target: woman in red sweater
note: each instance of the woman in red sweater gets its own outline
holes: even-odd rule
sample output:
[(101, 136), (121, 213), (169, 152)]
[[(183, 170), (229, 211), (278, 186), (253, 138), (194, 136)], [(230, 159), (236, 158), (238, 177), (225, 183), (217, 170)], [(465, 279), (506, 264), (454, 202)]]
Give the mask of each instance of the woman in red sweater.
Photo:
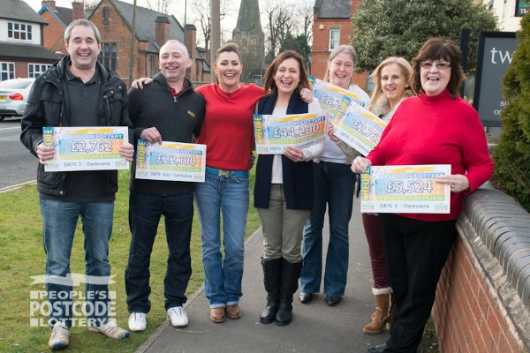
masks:
[[(205, 293), (208, 299), (210, 311), (210, 319), (214, 322), (219, 323), (225, 321), (225, 315), (230, 319), (236, 319), (240, 317), (239, 299), (241, 295), (241, 283), (243, 271), (244, 238), (249, 200), (248, 187), (248, 172), (252, 165), (251, 158), (253, 143), (253, 128), (252, 115), (257, 102), (264, 94), (264, 89), (253, 84), (244, 84), (240, 82), (242, 68), (239, 51), (236, 44), (230, 43), (218, 49), (215, 70), (217, 83), (201, 86), (195, 90), (206, 99), (206, 112), (198, 143), (207, 145), (206, 176), (205, 182), (197, 184), (196, 195), (201, 224), (202, 254), (205, 276)], [(221, 256), (221, 213), (223, 218), (223, 238), (224, 252)]]
[(400, 105), (383, 134), (379, 143), (366, 158), (357, 157), (352, 164), (353, 172), (364, 172), (369, 165), (400, 165), (451, 164), (452, 175), (438, 178), (437, 182), (451, 186), (451, 210), (449, 214), (383, 214), (384, 230), (384, 247), (387, 260), (391, 286), (394, 292), (395, 308), (390, 337), (385, 345), (370, 347), (368, 352), (406, 352), (415, 353), (419, 344), (434, 301), (436, 288), (439, 277), (456, 237), (455, 223), (462, 209), (465, 196), (474, 191), (492, 175), (493, 163), (488, 153), (486, 137), (477, 112), (466, 102), (458, 96), (464, 75), (460, 62), (460, 51), (452, 41), (434, 37), (424, 44), (413, 62), (413, 88), (419, 96), (405, 99)]

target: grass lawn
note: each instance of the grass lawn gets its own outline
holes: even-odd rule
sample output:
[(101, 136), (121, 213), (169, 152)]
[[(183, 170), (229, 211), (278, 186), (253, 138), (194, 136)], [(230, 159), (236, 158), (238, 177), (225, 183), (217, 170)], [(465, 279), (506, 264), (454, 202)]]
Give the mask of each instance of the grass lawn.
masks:
[[(50, 331), (46, 328), (31, 328), (29, 322), (30, 290), (44, 290), (43, 286), (31, 285), (31, 276), (44, 274), (45, 266), (40, 211), (38, 205), (38, 193), (34, 184), (18, 190), (0, 194), (0, 352), (19, 353), (49, 352), (47, 343)], [(98, 334), (86, 332), (86, 328), (73, 328), (71, 338), (71, 344), (67, 352), (88, 352), (92, 353), (107, 352), (134, 352), (165, 319), (163, 291), (163, 279), (165, 274), (167, 251), (164, 228), (162, 221), (151, 259), (151, 296), (152, 307), (149, 317), (148, 329), (142, 333), (134, 333), (125, 341), (115, 341)], [(113, 233), (110, 245), (110, 259), (115, 283), (109, 289), (116, 291), (117, 298), (115, 305), (119, 324), (123, 327), (127, 326), (127, 313), (124, 284), (124, 271), (127, 263), (130, 238), (128, 223), (128, 173), (120, 173), (120, 190), (117, 195), (115, 209)], [(199, 218), (196, 210), (195, 214), (191, 246), (193, 273), (187, 291), (188, 297), (201, 286), (203, 279), (203, 272), (200, 251), (200, 233)], [(72, 252), (71, 273), (84, 273), (83, 235), (78, 227)], [(259, 226), (259, 220), (255, 209), (250, 206), (247, 227), (247, 237)], [(251, 177), (251, 190), (255, 179)], [(251, 193), (250, 205), (254, 204)]]

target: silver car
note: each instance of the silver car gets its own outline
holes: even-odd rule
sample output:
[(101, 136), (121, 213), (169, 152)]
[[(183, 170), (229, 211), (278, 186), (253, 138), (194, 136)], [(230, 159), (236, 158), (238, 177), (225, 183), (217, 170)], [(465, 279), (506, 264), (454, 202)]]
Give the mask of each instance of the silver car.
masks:
[(18, 79), (6, 80), (0, 82), (0, 121), (4, 120), (5, 117), (14, 116), (22, 116), (25, 110), (29, 94), (34, 81), (34, 78), (22, 78)]

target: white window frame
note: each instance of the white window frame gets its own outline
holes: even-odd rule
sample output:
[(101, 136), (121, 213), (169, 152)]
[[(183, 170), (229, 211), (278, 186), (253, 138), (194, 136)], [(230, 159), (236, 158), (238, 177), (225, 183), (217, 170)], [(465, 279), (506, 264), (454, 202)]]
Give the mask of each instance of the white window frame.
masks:
[[(340, 45), (340, 28), (334, 27), (333, 27), (329, 29), (329, 50), (331, 51)], [(334, 41), (334, 33), (336, 36), (336, 41)]]
[(0, 62), (0, 81), (2, 81), (15, 78), (16, 71), (15, 62)]
[(28, 63), (27, 66), (27, 74), (28, 78), (36, 78), (45, 72), (52, 66), (51, 64), (37, 63)]
[(12, 40), (25, 41), (32, 41), (33, 33), (32, 24), (25, 23), (21, 22), (12, 21), (8, 21), (8, 39)]

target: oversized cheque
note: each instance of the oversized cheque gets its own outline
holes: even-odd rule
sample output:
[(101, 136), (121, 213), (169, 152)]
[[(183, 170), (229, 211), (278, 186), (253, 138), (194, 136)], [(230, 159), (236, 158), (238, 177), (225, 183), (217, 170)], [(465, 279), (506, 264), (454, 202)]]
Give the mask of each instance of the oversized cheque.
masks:
[(325, 130), (326, 117), (323, 115), (309, 113), (305, 114), (295, 114), (282, 116), (262, 115), (254, 114), (254, 129), (256, 145), (256, 150), (258, 154), (282, 154), (287, 147), (305, 148), (323, 141)]
[(124, 143), (128, 141), (128, 127), (43, 127), (43, 141), (45, 145), (56, 148), (54, 158), (46, 162), (44, 167), (46, 172), (63, 171), (106, 170), (128, 169), (129, 164), (119, 153), (119, 149)]
[(322, 110), (331, 122), (335, 122), (343, 116), (347, 112), (348, 108), (352, 102), (358, 101), (362, 98), (353, 92), (327, 82), (317, 79), (311, 78), (312, 86), (312, 91), (313, 95), (319, 102)]
[(450, 186), (434, 182), (434, 178), (451, 174), (451, 165), (404, 165), (402, 166), (373, 166), (369, 168), (369, 172), (361, 175), (361, 212), (366, 213), (422, 213), (445, 214), (450, 213)]
[(206, 145), (183, 143), (164, 141), (160, 144), (152, 144), (140, 139), (137, 145), (137, 151), (135, 179), (147, 179), (173, 181), (205, 182), (206, 153)]
[(341, 118), (333, 122), (334, 130), (334, 134), (343, 141), (363, 155), (367, 155), (378, 143), (381, 137), (383, 131), (386, 126), (385, 122), (374, 114), (352, 101), (347, 111)]

